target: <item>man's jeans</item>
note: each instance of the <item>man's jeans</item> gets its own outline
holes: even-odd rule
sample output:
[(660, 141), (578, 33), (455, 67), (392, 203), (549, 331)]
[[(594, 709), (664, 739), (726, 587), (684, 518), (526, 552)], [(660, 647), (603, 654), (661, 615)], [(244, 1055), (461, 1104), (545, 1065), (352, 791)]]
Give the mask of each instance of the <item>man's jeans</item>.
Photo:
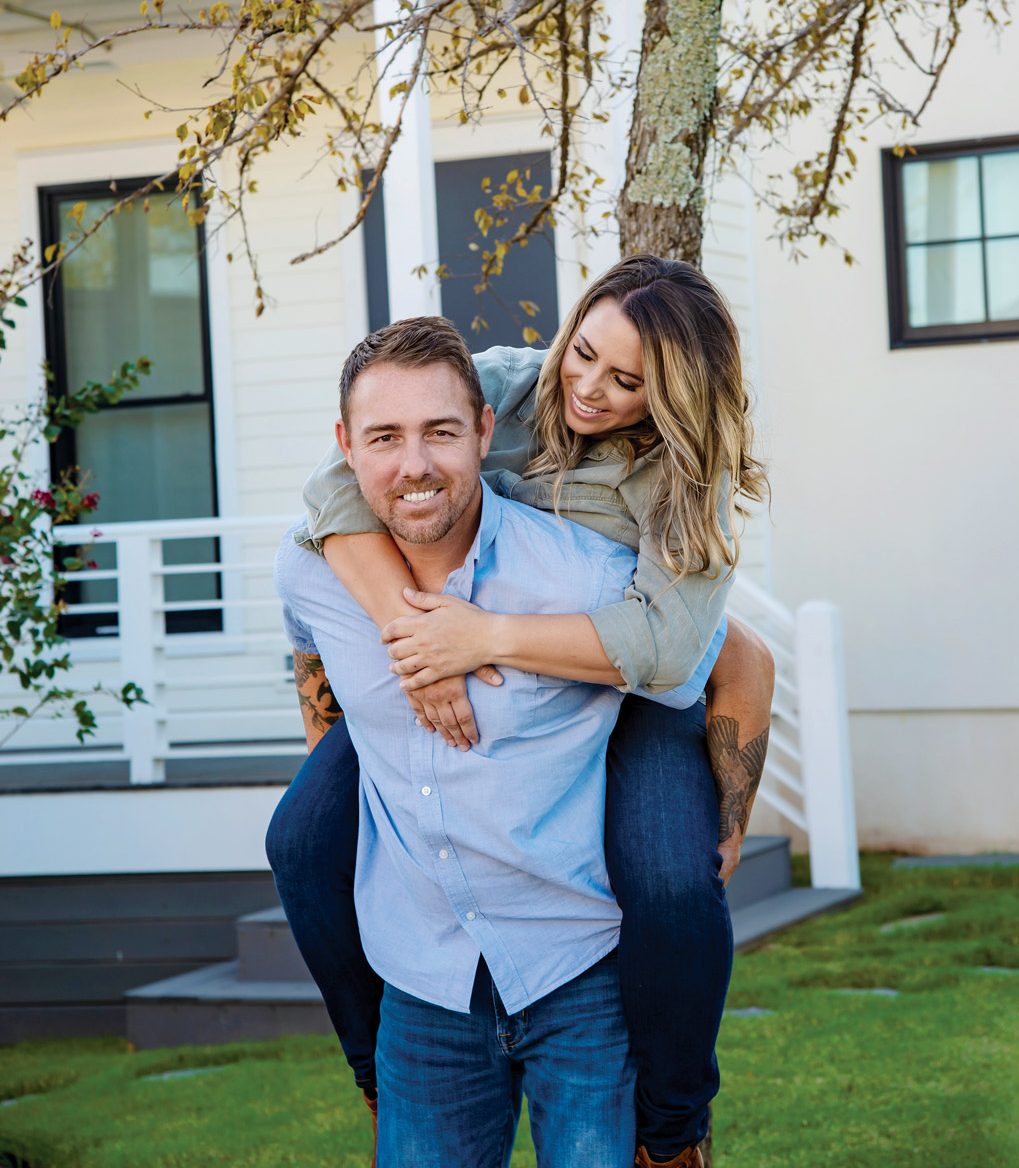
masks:
[(379, 1094), (378, 1168), (504, 1168), (510, 1161), (522, 1096), (526, 1092), (538, 1168), (631, 1168), (635, 1151), (634, 1072), (619, 991), (617, 958), (614, 951), (586, 972), (516, 1014), (507, 1014), (482, 960), (467, 1015), (424, 1002), (386, 984), (382, 1001), (376, 1060)]

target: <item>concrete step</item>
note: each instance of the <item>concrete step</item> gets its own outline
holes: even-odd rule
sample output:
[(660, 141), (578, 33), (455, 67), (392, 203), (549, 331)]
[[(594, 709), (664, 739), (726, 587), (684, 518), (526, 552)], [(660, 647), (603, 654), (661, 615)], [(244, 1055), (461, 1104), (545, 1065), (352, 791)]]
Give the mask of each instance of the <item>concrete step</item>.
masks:
[[(292, 1033), (331, 1033), (330, 1024), (316, 987), (306, 975), (302, 978), (255, 980), (243, 978), (239, 960), (215, 965), (127, 992), (127, 1037), (139, 1049), (187, 1044), (207, 1044), (280, 1037)], [(849, 904), (861, 894), (858, 890), (789, 888), (732, 911), (734, 938), (737, 949), (752, 946), (774, 932), (818, 914)], [(253, 922), (255, 929), (269, 929), (280, 942), (279, 909), (251, 915), (261, 919)]]
[(241, 980), (238, 960), (213, 965), (200, 970), (128, 991), (125, 996), (127, 1007), (127, 1038), (139, 1049), (190, 1044), (214, 1044), (250, 1040), (266, 1040), (298, 1033), (331, 1034), (332, 1028), (317, 988), (307, 976), (302, 980)]
[(781, 836), (751, 836), (745, 842), (742, 849), (740, 863), (727, 888), (727, 898), (731, 912), (767, 899), (791, 887), (791, 863), (788, 837)]
[(296, 944), (281, 906), (242, 916), (236, 924), (239, 977), (243, 982), (312, 981)]
[(731, 912), (735, 945), (737, 949), (749, 947), (777, 931), (819, 914), (848, 905), (860, 897), (862, 891), (853, 889), (821, 889), (799, 887), (791, 888)]

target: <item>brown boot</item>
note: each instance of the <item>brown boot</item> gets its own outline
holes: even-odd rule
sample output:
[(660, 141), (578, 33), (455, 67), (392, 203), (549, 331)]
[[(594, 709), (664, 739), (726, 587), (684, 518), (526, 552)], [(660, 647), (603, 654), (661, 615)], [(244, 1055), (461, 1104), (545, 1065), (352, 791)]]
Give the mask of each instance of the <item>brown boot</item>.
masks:
[(640, 1146), (635, 1159), (635, 1168), (703, 1168), (704, 1163), (699, 1147), (695, 1145), (686, 1149), (667, 1161), (661, 1161), (652, 1159), (644, 1146)]
[(377, 1128), (378, 1100), (377, 1096), (373, 1099), (365, 1092), (363, 1096), (365, 1103), (371, 1114), (371, 1118), (373, 1134), (373, 1146), (370, 1164), (370, 1168), (375, 1168), (376, 1161), (377, 1141)]

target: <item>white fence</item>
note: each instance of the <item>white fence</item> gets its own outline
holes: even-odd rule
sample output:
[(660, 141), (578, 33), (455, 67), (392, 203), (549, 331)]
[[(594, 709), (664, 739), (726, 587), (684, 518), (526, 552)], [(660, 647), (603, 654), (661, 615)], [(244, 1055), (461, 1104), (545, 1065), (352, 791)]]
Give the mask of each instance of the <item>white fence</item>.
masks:
[[(88, 762), (120, 765), (134, 787), (164, 784), (167, 764), (177, 760), (242, 759), (300, 755), (303, 741), (285, 639), (271, 577), (272, 557), (286, 518), (263, 517), (247, 519), (208, 519), (106, 525), (98, 536), (86, 528), (60, 528), (59, 541), (70, 546), (91, 545), (104, 566), (67, 575), (84, 594), (68, 607), (69, 618), (101, 620), (95, 635), (74, 641), (74, 685), (138, 683), (148, 699), (127, 712), (98, 698), (99, 734), (85, 746), (76, 744), (69, 720), (38, 718), (24, 727), (0, 757), (0, 766), (48, 766)], [(795, 615), (750, 582), (737, 579), (729, 607), (767, 640), (776, 659), (776, 687), (768, 757), (759, 797), (808, 835), (813, 883), (819, 887), (859, 887), (841, 640), (837, 609), (823, 602), (805, 603)], [(173, 631), (173, 621), (203, 620), (205, 631)], [(194, 558), (195, 547), (206, 550), (202, 562), (178, 562)], [(96, 585), (107, 587), (108, 595), (96, 596)]]

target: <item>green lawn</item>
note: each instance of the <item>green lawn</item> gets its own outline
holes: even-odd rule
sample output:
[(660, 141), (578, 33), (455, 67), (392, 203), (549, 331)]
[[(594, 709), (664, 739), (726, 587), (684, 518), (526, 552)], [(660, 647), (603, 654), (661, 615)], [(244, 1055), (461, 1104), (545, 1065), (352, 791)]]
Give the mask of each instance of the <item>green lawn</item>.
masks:
[[(715, 1156), (717, 1168), (935, 1168), (1015, 1168), (1019, 1163), (1019, 867), (892, 870), (888, 857), (864, 856), (865, 897), (849, 910), (790, 929), (753, 953), (739, 955), (719, 1045), (724, 1088), (715, 1106)], [(331, 1039), (294, 1038), (278, 1042), (134, 1052), (121, 1040), (77, 1040), (0, 1048), (0, 1100), (16, 1098), (14, 1105), (0, 1105), (0, 1150), (40, 1168), (195, 1168), (216, 1165), (363, 1168), (369, 1149), (369, 1120)], [(514, 1158), (515, 1168), (535, 1163), (525, 1130)], [(151, 1077), (196, 1068), (200, 1074)]]

